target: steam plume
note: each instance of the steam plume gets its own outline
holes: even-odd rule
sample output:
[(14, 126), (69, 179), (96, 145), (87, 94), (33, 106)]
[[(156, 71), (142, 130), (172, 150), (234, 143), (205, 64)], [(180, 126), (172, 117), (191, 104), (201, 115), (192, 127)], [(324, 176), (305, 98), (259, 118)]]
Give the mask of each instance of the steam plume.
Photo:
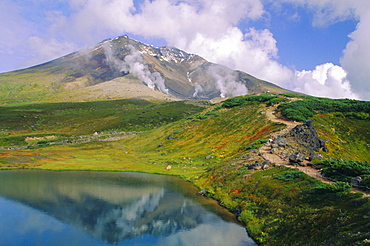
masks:
[(215, 65), (211, 65), (208, 69), (207, 71), (209, 75), (213, 77), (215, 80), (215, 84), (216, 88), (220, 91), (220, 97), (232, 97), (244, 95), (248, 94), (248, 90), (246, 86), (240, 82), (237, 81), (236, 74), (234, 71), (222, 66)]
[(198, 93), (199, 94), (203, 92), (203, 90), (202, 86), (198, 83), (196, 81), (195, 86), (195, 91), (193, 95), (194, 98), (198, 97)]
[(103, 47), (105, 51), (106, 59), (107, 64), (113, 69), (115, 69), (121, 72), (130, 73), (138, 77), (142, 81), (150, 88), (154, 90), (156, 87), (160, 91), (164, 93), (168, 94), (168, 90), (165, 86), (164, 80), (159, 72), (151, 72), (148, 67), (143, 58), (140, 52), (135, 49), (131, 44), (127, 46), (129, 50), (129, 54), (125, 56), (124, 60), (119, 59), (115, 53), (113, 46), (110, 41), (103, 44)]

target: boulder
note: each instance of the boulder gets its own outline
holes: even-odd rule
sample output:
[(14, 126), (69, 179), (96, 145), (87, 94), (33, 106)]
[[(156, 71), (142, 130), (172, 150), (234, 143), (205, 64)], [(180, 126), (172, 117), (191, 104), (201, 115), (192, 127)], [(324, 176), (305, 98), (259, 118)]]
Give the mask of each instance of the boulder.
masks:
[(304, 161), (306, 157), (304, 154), (300, 153), (296, 153), (291, 155), (290, 154), (289, 159), (290, 163), (300, 163)]
[(273, 142), (270, 146), (272, 147), (270, 148), (279, 148), (279, 145), (274, 143)]
[(281, 147), (285, 148), (287, 144), (286, 142), (286, 138), (284, 137), (279, 137), (274, 140), (273, 141), (272, 145), (278, 145), (276, 146)]
[(351, 179), (351, 186), (356, 187), (358, 187), (360, 184), (362, 180), (363, 179), (359, 176), (357, 177), (355, 177)]
[[(257, 161), (253, 164), (251, 164), (247, 165), (248, 169), (260, 170), (263, 169), (263, 166), (266, 161), (262, 163), (259, 161)], [(268, 161), (267, 162), (268, 164)]]
[(304, 123), (305, 124), (298, 125), (291, 130), (286, 136), (293, 137), (294, 137), (297, 142), (301, 145), (306, 152), (312, 154), (320, 150), (326, 152), (328, 151), (325, 145), (325, 141), (323, 140), (319, 137), (317, 132), (313, 125), (313, 121), (309, 120)]
[(313, 127), (313, 121), (311, 120), (307, 120), (305, 123), (306, 126), (309, 127)]
[(263, 162), (262, 165), (262, 170), (265, 170), (269, 168), (269, 161), (267, 160)]
[(310, 158), (310, 161), (315, 159), (322, 160), (325, 158), (319, 153), (313, 153)]
[(253, 169), (257, 166), (254, 164), (249, 164), (247, 165), (248, 169)]

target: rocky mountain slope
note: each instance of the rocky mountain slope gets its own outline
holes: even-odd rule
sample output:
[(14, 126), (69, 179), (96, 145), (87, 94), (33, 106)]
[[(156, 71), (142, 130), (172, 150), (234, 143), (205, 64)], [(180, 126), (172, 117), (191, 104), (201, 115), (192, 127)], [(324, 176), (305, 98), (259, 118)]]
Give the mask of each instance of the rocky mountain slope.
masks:
[(27, 101), (84, 101), (129, 98), (137, 98), (167, 100), (188, 99), (211, 99), (217, 97), (228, 97), (265, 92), (284, 93), (289, 91), (268, 82), (260, 80), (241, 71), (235, 71), (223, 66), (211, 63), (197, 55), (187, 53), (174, 47), (156, 47), (133, 40), (126, 35), (112, 39), (107, 39), (94, 46), (65, 56), (49, 62), (23, 70), (0, 74), (0, 99), (3, 103), (13, 99)]

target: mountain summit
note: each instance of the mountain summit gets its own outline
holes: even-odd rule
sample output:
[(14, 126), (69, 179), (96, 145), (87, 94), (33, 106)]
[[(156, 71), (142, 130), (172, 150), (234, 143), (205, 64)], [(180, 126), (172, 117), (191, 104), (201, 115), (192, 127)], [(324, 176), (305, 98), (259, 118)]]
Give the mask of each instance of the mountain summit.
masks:
[[(280, 93), (290, 92), (271, 83), (259, 79), (240, 71), (236, 71), (220, 65), (209, 62), (198, 55), (190, 54), (173, 47), (156, 47), (133, 40), (126, 35), (111, 39), (107, 39), (94, 46), (65, 56), (37, 66), (0, 75), (0, 87), (5, 90), (10, 88), (18, 94), (12, 97), (39, 97), (40, 91), (43, 99), (48, 98), (54, 101), (73, 101), (130, 98), (159, 99), (164, 100), (191, 99), (211, 99), (217, 97), (231, 97), (248, 94), (269, 92)], [(2, 94), (3, 99), (11, 99)]]

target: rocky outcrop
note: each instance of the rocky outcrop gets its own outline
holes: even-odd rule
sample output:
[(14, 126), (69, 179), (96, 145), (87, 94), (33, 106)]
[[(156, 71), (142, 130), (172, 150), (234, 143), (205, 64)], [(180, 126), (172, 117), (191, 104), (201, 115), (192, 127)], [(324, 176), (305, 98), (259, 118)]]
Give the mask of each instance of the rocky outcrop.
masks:
[(306, 156), (304, 154), (300, 153), (297, 153), (290, 155), (289, 158), (290, 163), (296, 163), (301, 164), (306, 158)]
[(272, 145), (277, 146), (275, 147), (280, 147), (285, 148), (287, 144), (286, 138), (284, 137), (279, 137), (275, 139), (274, 139), (272, 143)]
[(306, 152), (311, 156), (315, 154), (315, 152), (322, 150), (322, 151), (326, 152), (328, 151), (325, 145), (325, 141), (323, 140), (319, 137), (317, 132), (313, 125), (313, 121), (309, 120), (304, 123), (305, 124), (298, 125), (291, 130), (290, 132), (285, 135), (285, 137), (290, 137), (294, 138), (296, 142), (300, 145), (304, 152)]
[(247, 165), (248, 169), (261, 170), (265, 170), (269, 168), (270, 161), (266, 160), (262, 162), (260, 161), (256, 161), (255, 163)]
[(324, 141), (319, 137), (317, 132), (313, 125), (313, 122), (309, 120), (304, 123), (305, 124), (298, 125), (293, 128), (288, 132), (277, 137), (269, 140), (269, 145), (270, 149), (269, 153), (277, 156), (284, 160), (289, 160), (290, 163), (295, 164), (303, 165), (305, 160), (310, 161), (314, 159), (323, 159), (322, 155), (317, 152), (321, 151), (328, 152)]

